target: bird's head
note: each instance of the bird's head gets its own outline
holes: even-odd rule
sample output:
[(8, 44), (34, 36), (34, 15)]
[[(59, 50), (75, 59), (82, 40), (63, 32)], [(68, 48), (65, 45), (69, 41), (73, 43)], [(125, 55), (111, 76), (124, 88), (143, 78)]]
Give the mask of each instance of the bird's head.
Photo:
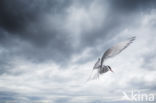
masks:
[(109, 65), (108, 67), (111, 72), (114, 72)]

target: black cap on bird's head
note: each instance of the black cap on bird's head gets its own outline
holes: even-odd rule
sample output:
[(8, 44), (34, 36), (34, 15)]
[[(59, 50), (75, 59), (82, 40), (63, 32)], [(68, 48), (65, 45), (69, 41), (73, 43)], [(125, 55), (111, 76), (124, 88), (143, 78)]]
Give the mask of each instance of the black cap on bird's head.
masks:
[(114, 72), (109, 65), (108, 67), (111, 72)]

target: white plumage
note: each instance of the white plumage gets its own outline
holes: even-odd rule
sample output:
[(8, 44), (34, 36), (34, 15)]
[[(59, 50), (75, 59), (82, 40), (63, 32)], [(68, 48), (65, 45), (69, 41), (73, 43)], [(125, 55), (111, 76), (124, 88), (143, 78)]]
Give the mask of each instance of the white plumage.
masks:
[(94, 73), (94, 76), (89, 78), (90, 79), (94, 79), (98, 78), (100, 74), (106, 73), (106, 72), (110, 71), (114, 72), (113, 71), (110, 66), (106, 65), (103, 65), (105, 60), (107, 59), (115, 56), (121, 52), (126, 48), (134, 41), (136, 37), (131, 37), (131, 38), (125, 41), (119, 43), (106, 50), (103, 55), (101, 59), (99, 57), (98, 60), (95, 64), (93, 68), (93, 70), (96, 70), (97, 71), (95, 75)]

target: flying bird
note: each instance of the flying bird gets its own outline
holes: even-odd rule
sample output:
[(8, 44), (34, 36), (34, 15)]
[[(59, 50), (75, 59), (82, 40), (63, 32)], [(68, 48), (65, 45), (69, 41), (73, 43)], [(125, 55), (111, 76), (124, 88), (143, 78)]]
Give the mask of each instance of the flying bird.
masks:
[[(97, 72), (93, 77), (92, 79), (96, 79), (100, 77), (98, 76), (109, 71), (113, 72), (112, 68), (110, 66), (106, 65), (104, 65), (104, 61), (107, 59), (111, 58), (119, 54), (120, 53), (126, 48), (134, 41), (136, 37), (132, 37), (127, 40), (119, 43), (106, 50), (101, 58), (98, 58), (98, 59), (93, 68), (93, 70), (97, 70)], [(90, 76), (89, 80), (91, 78)]]

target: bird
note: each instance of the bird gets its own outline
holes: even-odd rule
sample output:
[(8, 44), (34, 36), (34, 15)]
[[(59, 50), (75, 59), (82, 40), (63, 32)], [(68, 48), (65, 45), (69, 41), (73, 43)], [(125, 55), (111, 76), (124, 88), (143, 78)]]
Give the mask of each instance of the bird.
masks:
[[(97, 70), (96, 74), (94, 75), (92, 79), (98, 79), (99, 77), (99, 75), (103, 74), (109, 71), (114, 72), (110, 66), (108, 65), (104, 65), (104, 61), (117, 55), (120, 53), (130, 45), (136, 38), (134, 35), (133, 37), (129, 38), (129, 39), (118, 43), (110, 48), (106, 50), (101, 58), (98, 58), (98, 59), (94, 66), (93, 67), (93, 71), (96, 70)], [(91, 78), (90, 76), (88, 80)]]

